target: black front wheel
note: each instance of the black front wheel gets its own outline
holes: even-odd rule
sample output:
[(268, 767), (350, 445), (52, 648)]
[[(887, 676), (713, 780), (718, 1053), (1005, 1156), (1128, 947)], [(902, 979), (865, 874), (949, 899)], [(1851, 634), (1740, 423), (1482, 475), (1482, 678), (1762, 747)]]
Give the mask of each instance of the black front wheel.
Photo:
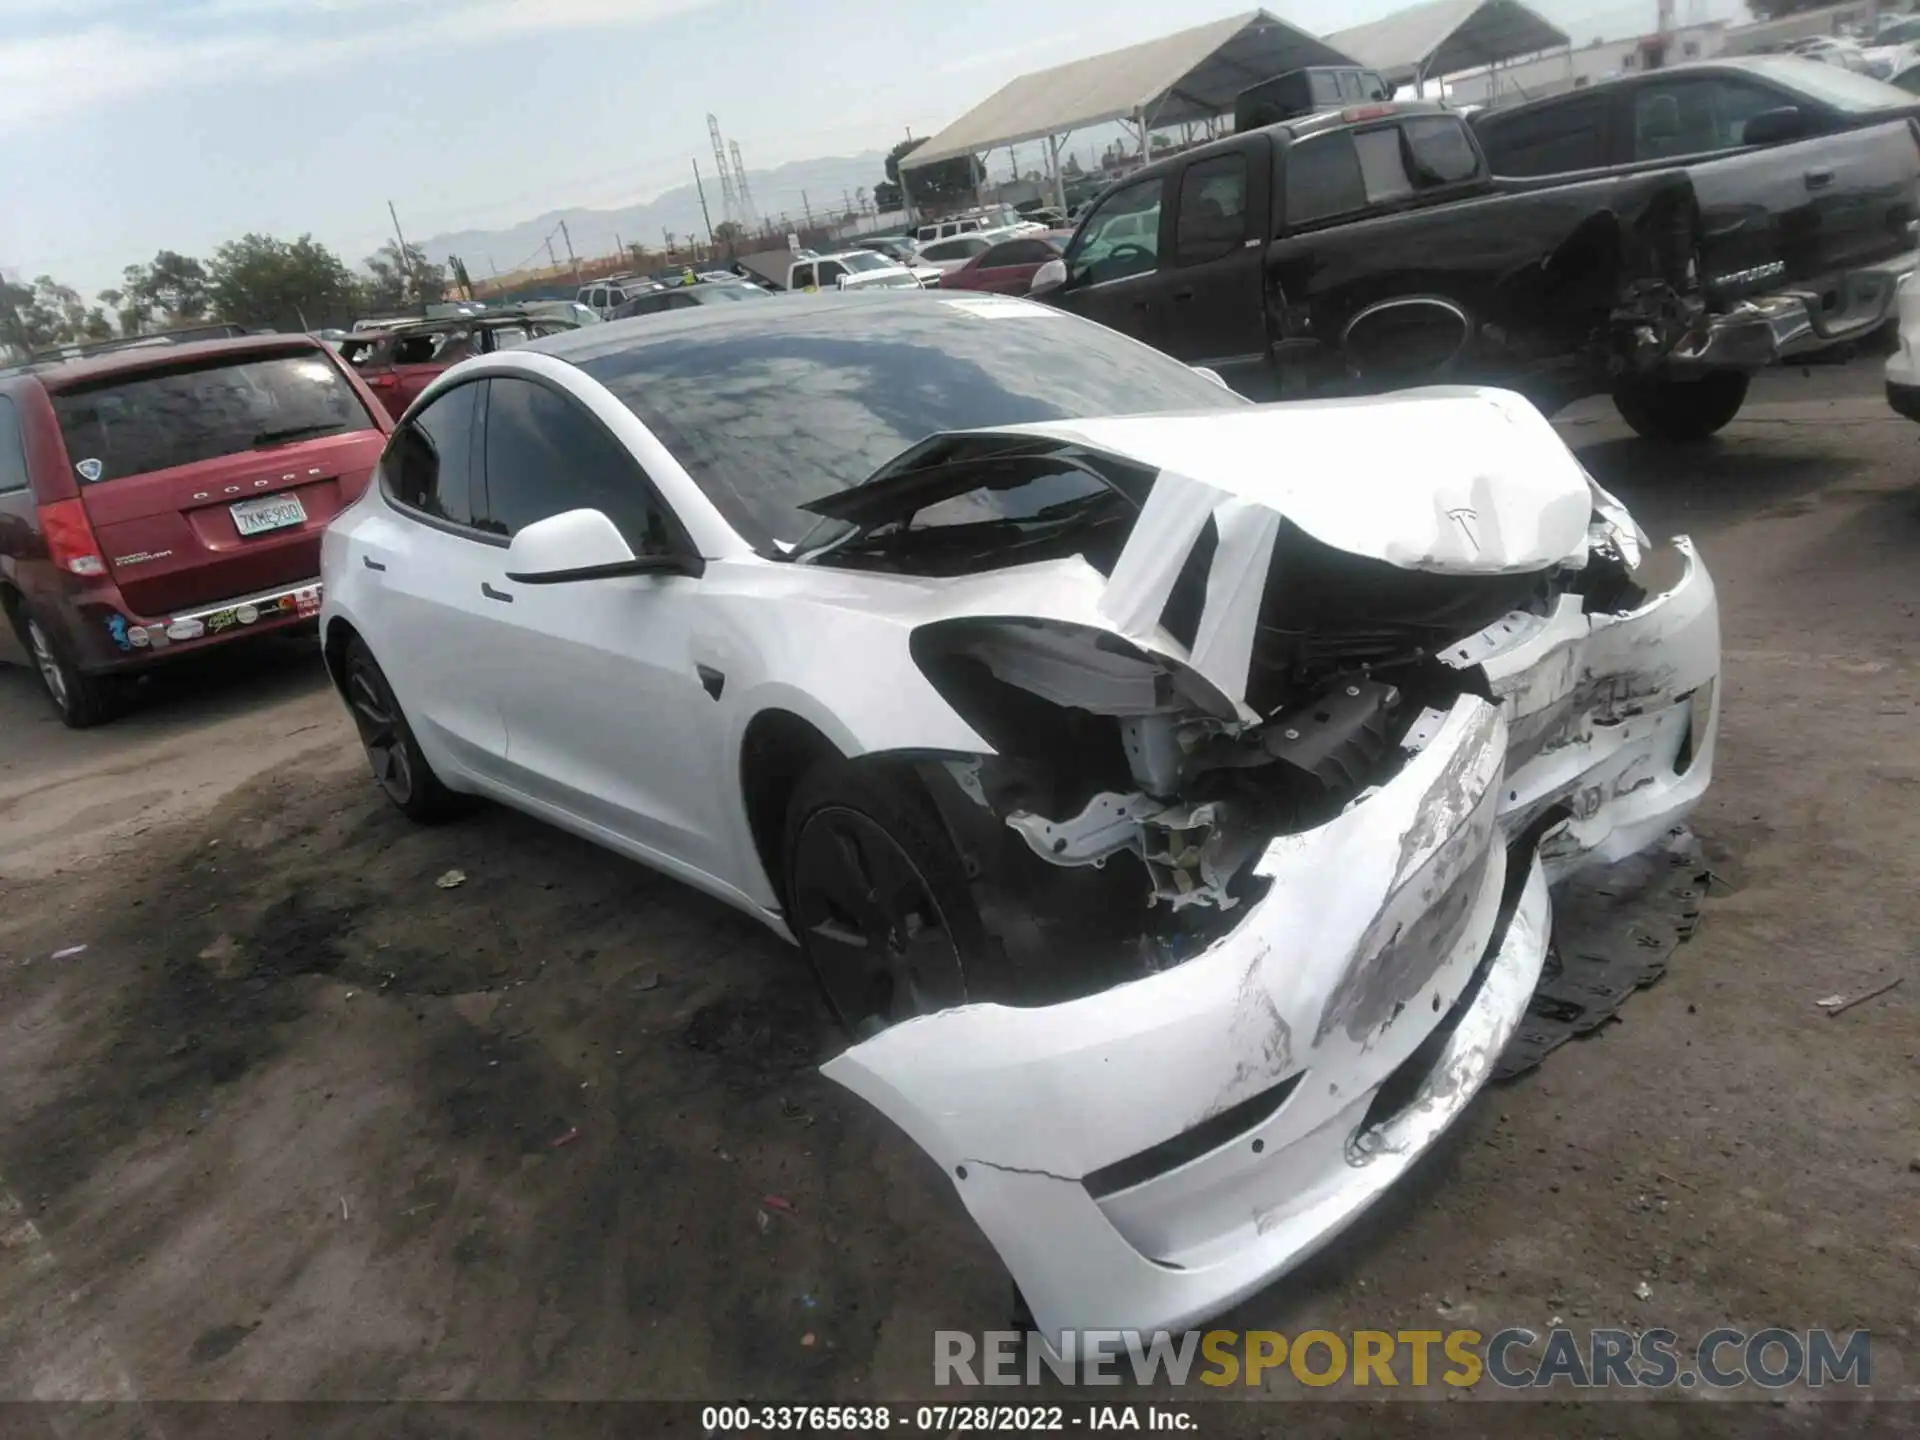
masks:
[(789, 811), (785, 851), (790, 925), (840, 1024), (856, 1039), (865, 1039), (899, 1021), (966, 1002), (966, 958), (978, 946), (979, 923), (958, 857), (931, 804), (912, 777), (869, 762), (834, 761), (816, 768), (802, 780)]
[(388, 682), (365, 643), (356, 637), (348, 643), (343, 677), (345, 696), (376, 780), (390, 801), (413, 821), (431, 824), (450, 817), (459, 809), (461, 797), (446, 788), (428, 763)]
[(1617, 409), (1631, 428), (1642, 437), (1673, 443), (1702, 443), (1730, 423), (1744, 404), (1749, 388), (1749, 376), (1739, 371), (1723, 371), (1688, 380), (1670, 380), (1639, 377), (1619, 382), (1613, 396)]

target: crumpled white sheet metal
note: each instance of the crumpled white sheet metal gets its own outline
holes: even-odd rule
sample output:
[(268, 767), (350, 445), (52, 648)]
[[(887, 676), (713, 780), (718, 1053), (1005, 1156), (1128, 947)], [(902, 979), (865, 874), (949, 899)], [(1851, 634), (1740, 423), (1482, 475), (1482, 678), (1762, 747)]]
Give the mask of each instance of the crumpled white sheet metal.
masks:
[[(1461, 574), (1524, 573), (1583, 556), (1595, 503), (1614, 501), (1596, 486), (1538, 410), (1511, 392), (1477, 387), (1434, 387), (1361, 400), (1310, 402), (1190, 415), (1156, 415), (1052, 422), (1009, 428), (1077, 443), (1151, 467), (1160, 473), (1100, 600), (1100, 613), (1127, 637), (1189, 665), (1229, 698), (1243, 700), (1261, 595), (1282, 517), (1327, 546), (1408, 569)], [(1200, 632), (1188, 656), (1161, 631), (1157, 621), (1196, 541), (1210, 518), (1219, 536)]]
[[(824, 1072), (876, 1105), (942, 1165), (1025, 1294), (1041, 1330), (1180, 1327), (1219, 1312), (1291, 1268), (1349, 1224), (1467, 1106), (1527, 1006), (1548, 943), (1548, 876), (1643, 849), (1689, 810), (1709, 783), (1717, 723), (1718, 615), (1712, 580), (1684, 540), (1677, 586), (1626, 615), (1587, 615), (1574, 597), (1546, 616), (1518, 616), (1462, 641), (1446, 658), (1484, 669), (1496, 703), (1464, 696), (1402, 773), (1320, 829), (1273, 839), (1259, 864), (1272, 886), (1236, 928), (1199, 956), (1160, 974), (1065, 1004), (1031, 1009), (972, 1004), (908, 1022), (844, 1052)], [(1088, 1175), (1165, 1143), (1296, 1073), (1304, 1076), (1273, 1113), (1201, 1155), (1095, 1198)], [(1542, 843), (1504, 933), (1495, 934), (1508, 841), (1555, 803), (1574, 815)], [(1383, 1082), (1431, 1033), (1453, 1024), (1408, 1105), (1362, 1126)], [(1583, 543), (1595, 489), (1574, 466), (1582, 510), (1576, 543)]]

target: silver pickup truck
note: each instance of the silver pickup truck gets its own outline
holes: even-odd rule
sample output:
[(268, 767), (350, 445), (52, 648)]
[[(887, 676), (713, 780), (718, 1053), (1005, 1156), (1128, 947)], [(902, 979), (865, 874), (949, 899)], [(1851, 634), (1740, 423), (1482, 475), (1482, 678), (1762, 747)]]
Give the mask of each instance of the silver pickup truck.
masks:
[(1920, 97), (1841, 67), (1790, 56), (1762, 56), (1691, 64), (1622, 77), (1551, 98), (1476, 112), (1470, 119), (1496, 175), (1528, 176), (1686, 168), (1701, 211), (1699, 268), (1711, 310), (1748, 324), (1719, 324), (1694, 352), (1677, 355), (1659, 376), (1623, 378), (1613, 396), (1624, 418), (1640, 434), (1673, 440), (1702, 439), (1730, 423), (1745, 399), (1751, 373), (1768, 364), (1841, 352), (1877, 336), (1893, 319), (1899, 283), (1920, 265), (1914, 226), (1920, 215)]

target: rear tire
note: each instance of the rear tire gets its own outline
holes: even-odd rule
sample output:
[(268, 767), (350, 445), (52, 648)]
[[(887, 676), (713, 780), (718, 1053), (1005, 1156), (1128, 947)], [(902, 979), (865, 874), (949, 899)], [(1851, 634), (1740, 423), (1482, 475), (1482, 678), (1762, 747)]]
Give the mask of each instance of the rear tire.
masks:
[(124, 700), (124, 684), (116, 677), (89, 676), (74, 664), (55, 635), (31, 610), (25, 610), (19, 628), (29, 656), (58, 715), (68, 728), (85, 729), (107, 722), (120, 713)]
[(1616, 407), (1629, 426), (1642, 437), (1672, 443), (1701, 443), (1733, 421), (1748, 394), (1750, 381), (1746, 373), (1722, 370), (1689, 381), (1637, 378), (1620, 382), (1612, 393)]
[(432, 770), (382, 670), (363, 641), (357, 635), (348, 642), (343, 670), (343, 691), (377, 782), (393, 805), (418, 824), (437, 824), (456, 815), (464, 808), (464, 798), (447, 788)]
[(855, 1040), (864, 1040), (899, 1021), (966, 1002), (967, 958), (980, 956), (984, 934), (957, 851), (915, 776), (873, 761), (834, 760), (818, 765), (801, 779), (787, 813), (784, 878), (790, 927), (840, 1024)]

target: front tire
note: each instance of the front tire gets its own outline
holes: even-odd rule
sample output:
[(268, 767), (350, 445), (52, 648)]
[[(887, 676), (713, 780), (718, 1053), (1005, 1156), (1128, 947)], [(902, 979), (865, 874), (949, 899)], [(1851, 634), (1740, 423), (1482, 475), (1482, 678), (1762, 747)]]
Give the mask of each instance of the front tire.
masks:
[(118, 715), (124, 695), (123, 685), (115, 678), (88, 675), (75, 666), (53, 634), (31, 611), (26, 611), (19, 630), (48, 697), (65, 725), (74, 729), (92, 728)]
[(377, 783), (396, 808), (419, 824), (435, 824), (454, 816), (462, 807), (462, 797), (448, 789), (431, 768), (387, 680), (368, 647), (356, 636), (349, 641), (345, 657), (343, 689)]
[(1742, 371), (1715, 372), (1693, 380), (1672, 380), (1638, 377), (1618, 383), (1613, 394), (1616, 407), (1629, 426), (1642, 437), (1670, 443), (1701, 443), (1733, 421), (1748, 395), (1750, 380)]
[(861, 1041), (902, 1020), (966, 1002), (967, 957), (980, 954), (981, 926), (958, 855), (924, 790), (909, 772), (870, 761), (835, 760), (817, 766), (802, 779), (789, 806), (784, 850), (789, 924), (840, 1024)]

